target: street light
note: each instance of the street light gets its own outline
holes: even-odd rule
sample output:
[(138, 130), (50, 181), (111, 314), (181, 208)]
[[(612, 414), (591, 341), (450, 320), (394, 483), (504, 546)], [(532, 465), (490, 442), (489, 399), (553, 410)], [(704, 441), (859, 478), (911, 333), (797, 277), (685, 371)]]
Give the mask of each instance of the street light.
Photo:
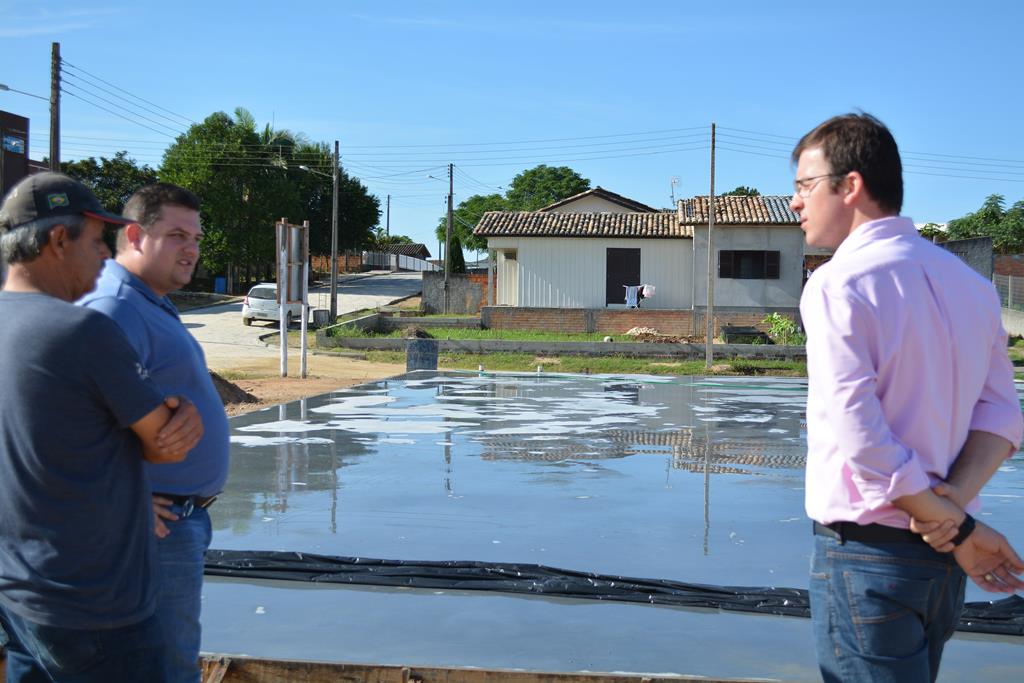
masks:
[(46, 101), (49, 101), (49, 98), (44, 97), (16, 89), (10, 87), (5, 84), (0, 83), (0, 91), (8, 91), (13, 92), (32, 97)]
[(338, 253), (338, 170), (339, 142), (335, 140), (332, 175), (327, 174), (313, 169), (306, 165), (299, 165), (300, 169), (313, 174), (332, 178), (333, 186), (332, 219), (331, 253), (330, 302), (330, 320), (332, 325), (337, 319), (337, 292), (338, 270), (337, 261)]

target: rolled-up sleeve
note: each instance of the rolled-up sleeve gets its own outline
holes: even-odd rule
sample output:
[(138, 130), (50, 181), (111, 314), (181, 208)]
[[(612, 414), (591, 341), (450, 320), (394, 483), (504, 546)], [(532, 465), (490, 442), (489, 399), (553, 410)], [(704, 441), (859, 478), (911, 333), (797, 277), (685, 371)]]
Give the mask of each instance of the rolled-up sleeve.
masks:
[(991, 351), (985, 383), (972, 413), (970, 429), (988, 432), (1004, 438), (1012, 443), (1015, 450), (1020, 448), (1024, 426), (1019, 399), (1014, 382), (1014, 371), (1007, 352), (1007, 333), (1000, 327), (1000, 333), (996, 335)]
[(918, 455), (896, 438), (887, 422), (878, 394), (878, 364), (880, 336), (877, 322), (868, 305), (852, 291), (830, 292), (822, 287), (805, 292), (802, 308), (805, 318), (814, 319), (813, 331), (807, 342), (808, 372), (815, 378), (816, 400), (822, 401), (834, 444), (850, 472), (850, 478), (868, 509), (875, 509), (905, 495), (917, 493), (930, 487), (929, 477)]

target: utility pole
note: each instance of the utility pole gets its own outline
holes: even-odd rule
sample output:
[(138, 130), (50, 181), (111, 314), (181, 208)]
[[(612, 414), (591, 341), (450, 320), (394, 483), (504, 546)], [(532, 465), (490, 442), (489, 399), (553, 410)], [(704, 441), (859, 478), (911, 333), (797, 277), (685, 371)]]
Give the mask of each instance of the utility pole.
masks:
[(706, 369), (710, 371), (713, 361), (713, 345), (714, 309), (713, 305), (715, 276), (714, 271), (714, 260), (713, 235), (715, 208), (714, 200), (715, 196), (715, 122), (711, 123), (711, 149), (710, 186), (708, 206), (708, 234), (707, 247), (708, 251), (707, 274), (706, 339)]
[(332, 223), (331, 246), (331, 269), (330, 292), (330, 324), (335, 324), (337, 317), (337, 292), (338, 270), (338, 206), (339, 162), (339, 141), (335, 140), (334, 146), (332, 176), (333, 182)]
[(386, 214), (386, 236), (389, 237), (390, 235), (390, 194), (387, 195)]
[(53, 42), (51, 53), (51, 83), (50, 106), (50, 170), (56, 172), (60, 172), (60, 70), (61, 62), (59, 42)]
[(447, 201), (447, 214), (444, 265), (444, 313), (449, 314), (449, 285), (450, 263), (450, 250), (453, 221), (453, 164), (449, 163), (448, 167), (449, 181), (449, 191)]

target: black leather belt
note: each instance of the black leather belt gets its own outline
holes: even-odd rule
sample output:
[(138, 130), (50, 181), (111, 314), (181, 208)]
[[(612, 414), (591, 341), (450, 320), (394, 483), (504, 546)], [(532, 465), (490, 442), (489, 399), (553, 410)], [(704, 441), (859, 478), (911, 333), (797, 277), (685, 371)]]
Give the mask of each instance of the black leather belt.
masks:
[(909, 530), (877, 524), (860, 525), (853, 522), (836, 522), (826, 525), (814, 521), (813, 526), (813, 534), (832, 538), (843, 544), (848, 540), (869, 543), (925, 543), (924, 539), (919, 535)]
[(182, 507), (182, 516), (188, 517), (192, 513), (194, 509), (205, 509), (211, 506), (216, 500), (218, 496), (201, 496), (172, 494), (156, 492), (152, 494), (169, 500), (174, 504)]

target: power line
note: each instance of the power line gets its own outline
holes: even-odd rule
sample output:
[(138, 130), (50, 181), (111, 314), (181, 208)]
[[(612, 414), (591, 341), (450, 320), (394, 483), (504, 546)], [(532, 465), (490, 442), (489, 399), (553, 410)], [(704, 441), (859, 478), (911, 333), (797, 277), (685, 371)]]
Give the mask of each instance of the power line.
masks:
[(110, 86), (132, 97), (164, 111), (192, 124), (197, 123), (186, 117), (163, 107), (138, 96), (95, 75), (61, 58), (61, 64), (69, 67)]
[(171, 135), (129, 118), (119, 113), (106, 108), (74, 93), (67, 91), (62, 88), (61, 92), (84, 102), (113, 115), (162, 135), (169, 137), (175, 137)]

